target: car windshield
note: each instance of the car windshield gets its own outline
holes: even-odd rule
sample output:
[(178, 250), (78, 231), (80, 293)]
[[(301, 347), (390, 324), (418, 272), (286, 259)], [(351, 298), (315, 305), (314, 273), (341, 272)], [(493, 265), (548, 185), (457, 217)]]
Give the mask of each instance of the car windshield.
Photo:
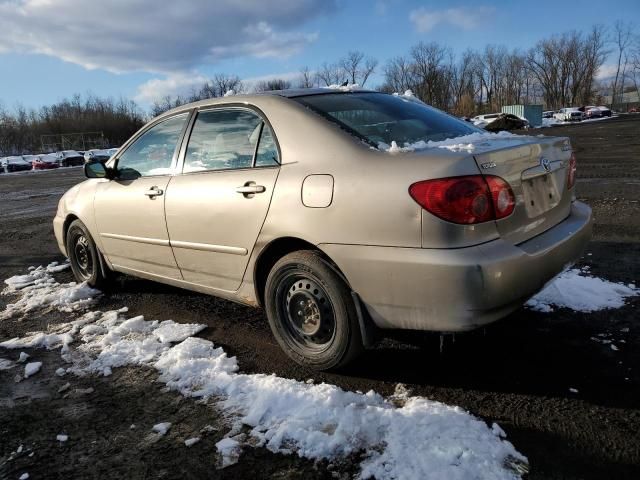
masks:
[(382, 144), (390, 145), (393, 140), (399, 145), (408, 144), (420, 141), (438, 141), (482, 131), (467, 123), (414, 99), (401, 96), (395, 96), (379, 93), (369, 92), (365, 93), (346, 93), (324, 94), (296, 97), (292, 99), (311, 109), (377, 148)]

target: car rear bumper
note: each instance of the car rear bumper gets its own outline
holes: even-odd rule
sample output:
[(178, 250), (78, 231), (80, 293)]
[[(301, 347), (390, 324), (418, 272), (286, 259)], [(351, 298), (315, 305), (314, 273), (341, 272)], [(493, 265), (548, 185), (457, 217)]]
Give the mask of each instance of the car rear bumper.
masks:
[(591, 209), (581, 202), (574, 202), (569, 216), (562, 222), (543, 233), (519, 245), (512, 245), (500, 239), (472, 247), (453, 249), (427, 249), (325, 244), (318, 245), (338, 264), (354, 291), (358, 293), (376, 325), (382, 328), (424, 330), (451, 332), (471, 330), (500, 319), (518, 308), (552, 279), (579, 258), (590, 238), (592, 226)]

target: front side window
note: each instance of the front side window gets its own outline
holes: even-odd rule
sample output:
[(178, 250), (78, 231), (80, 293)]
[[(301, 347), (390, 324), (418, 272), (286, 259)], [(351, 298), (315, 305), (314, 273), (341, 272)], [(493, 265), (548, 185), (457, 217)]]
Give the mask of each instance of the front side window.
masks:
[(393, 140), (400, 146), (420, 141), (438, 141), (482, 131), (466, 122), (459, 120), (423, 103), (401, 97), (377, 93), (337, 93), (302, 96), (293, 99), (313, 110), (334, 123), (370, 144), (377, 147), (390, 144)]
[(139, 177), (170, 174), (174, 154), (188, 114), (184, 113), (168, 119), (152, 127), (144, 133), (131, 145), (125, 151), (118, 159), (117, 164), (118, 177), (125, 179), (134, 179)]
[(185, 159), (183, 173), (203, 171), (248, 168), (252, 167), (254, 155), (262, 127), (262, 119), (253, 112), (243, 109), (216, 109), (208, 111), (199, 112), (190, 137)]

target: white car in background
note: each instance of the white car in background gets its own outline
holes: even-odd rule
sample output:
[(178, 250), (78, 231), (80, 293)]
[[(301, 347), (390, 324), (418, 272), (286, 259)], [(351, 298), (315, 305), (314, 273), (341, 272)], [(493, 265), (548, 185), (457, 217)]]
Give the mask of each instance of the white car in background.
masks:
[(577, 107), (570, 107), (566, 108), (561, 108), (558, 112), (554, 114), (554, 119), (562, 121), (580, 121), (584, 120), (585, 116), (584, 112), (580, 111)]

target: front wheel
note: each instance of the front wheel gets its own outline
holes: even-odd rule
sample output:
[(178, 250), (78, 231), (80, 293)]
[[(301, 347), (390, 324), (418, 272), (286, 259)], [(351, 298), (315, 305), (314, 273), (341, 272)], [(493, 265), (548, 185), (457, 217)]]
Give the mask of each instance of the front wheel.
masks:
[(101, 267), (100, 253), (97, 248), (87, 228), (80, 220), (76, 219), (70, 225), (67, 231), (66, 238), (66, 249), (74, 276), (78, 282), (86, 282), (89, 286), (97, 288), (103, 288), (106, 284), (108, 280)]
[(326, 370), (342, 367), (355, 358), (363, 348), (355, 307), (348, 287), (334, 269), (316, 251), (298, 251), (285, 256), (275, 264), (268, 276), (265, 289), (265, 307), (272, 331), (278, 342), (287, 355), (299, 364), (319, 370)]

